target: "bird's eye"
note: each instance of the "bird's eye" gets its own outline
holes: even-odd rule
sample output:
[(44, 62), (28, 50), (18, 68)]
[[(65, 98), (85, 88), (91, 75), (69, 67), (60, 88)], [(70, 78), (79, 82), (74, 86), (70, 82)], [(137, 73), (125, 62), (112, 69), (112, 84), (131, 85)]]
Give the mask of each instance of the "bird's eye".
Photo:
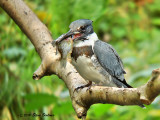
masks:
[(84, 31), (85, 29), (85, 27), (83, 26), (80, 27), (76, 30), (80, 31)]
[(83, 30), (86, 28), (83, 26), (81, 26), (80, 29)]

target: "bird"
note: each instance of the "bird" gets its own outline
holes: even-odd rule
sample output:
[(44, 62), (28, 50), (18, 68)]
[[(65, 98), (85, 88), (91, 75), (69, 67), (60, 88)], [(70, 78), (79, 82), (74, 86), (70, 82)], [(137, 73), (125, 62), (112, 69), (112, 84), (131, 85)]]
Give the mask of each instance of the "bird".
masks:
[[(92, 25), (93, 21), (88, 19), (78, 19), (80, 20), (73, 21), (69, 26), (70, 30), (65, 34), (64, 34), (55, 42), (59, 43), (69, 38), (73, 38), (73, 46), (71, 56), (71, 61), (72, 65), (76, 68), (77, 72), (89, 83), (86, 85), (78, 87), (80, 88), (84, 88), (82, 87), (90, 86), (93, 82), (98, 85), (108, 86), (108, 87), (129, 88), (133, 88), (126, 81), (124, 75), (126, 73), (124, 69), (123, 63), (120, 57), (114, 48), (110, 44), (100, 40), (99, 39), (97, 35), (94, 31)], [(138, 106), (144, 107), (144, 105), (140, 105)], [(60, 49), (64, 49), (66, 48), (62, 48)]]
[[(120, 57), (114, 48), (109, 44), (98, 39), (98, 35), (94, 32), (92, 24), (93, 21), (92, 21), (88, 19), (80, 19), (75, 21), (74, 21), (69, 25), (70, 30), (65, 34), (58, 38), (56, 42), (59, 43), (63, 41), (63, 40), (67, 41), (66, 40), (71, 37), (74, 41), (73, 45), (73, 49), (71, 55), (72, 62), (71, 60), (71, 62), (81, 76), (90, 83), (93, 82), (102, 85), (111, 87), (128, 88), (132, 88), (126, 81), (124, 77), (125, 72), (124, 69), (122, 61)], [(64, 52), (66, 48), (63, 45), (63, 49), (61, 46), (61, 50), (62, 48)]]

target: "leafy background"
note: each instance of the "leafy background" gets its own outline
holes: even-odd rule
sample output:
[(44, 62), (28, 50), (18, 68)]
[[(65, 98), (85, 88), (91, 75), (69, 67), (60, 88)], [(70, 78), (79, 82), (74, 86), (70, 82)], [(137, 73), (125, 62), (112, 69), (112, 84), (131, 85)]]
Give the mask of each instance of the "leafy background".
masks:
[[(130, 0), (126, 1), (122, 0), (121, 1), (113, 0), (45, 0), (47, 1), (39, 0), (25, 0), (26, 3), (46, 25), (52, 33), (54, 39), (69, 30), (68, 26), (72, 21), (84, 18), (93, 20), (94, 31), (97, 33), (100, 39), (113, 45), (121, 57), (124, 63), (125, 69), (127, 73), (126, 78), (128, 83), (135, 87), (137, 87), (146, 83), (150, 76), (153, 69), (160, 67), (160, 36), (160, 0)], [(25, 35), (21, 31), (18, 27), (2, 9), (0, 9), (0, 119), (3, 120), (33, 120), (51, 120), (53, 117), (19, 117), (20, 114), (29, 113), (34, 113), (39, 114), (44, 113), (55, 114), (54, 119), (57, 120), (76, 120), (77, 118), (71, 104), (71, 102), (68, 91), (63, 81), (59, 79), (56, 75), (45, 77), (38, 81), (32, 80), (32, 75), (41, 62), (40, 58), (36, 52), (34, 47)], [(137, 106), (122, 106), (107, 104), (98, 104), (91, 106), (88, 112), (87, 120), (118, 120), (156, 120), (160, 119), (160, 96), (154, 100), (155, 101), (144, 110)]]

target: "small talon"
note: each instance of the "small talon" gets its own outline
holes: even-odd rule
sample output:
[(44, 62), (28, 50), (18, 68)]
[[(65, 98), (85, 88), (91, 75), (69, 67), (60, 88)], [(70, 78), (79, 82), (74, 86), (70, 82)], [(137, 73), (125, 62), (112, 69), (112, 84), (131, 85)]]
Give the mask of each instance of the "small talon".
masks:
[(75, 89), (73, 93), (76, 91), (77, 93), (78, 89), (82, 89), (86, 86), (84, 85), (76, 88)]
[(89, 83), (85, 85), (83, 85), (79, 87), (75, 88), (74, 92), (77, 91), (79, 90), (77, 89), (82, 89), (86, 87), (88, 87), (86, 91), (90, 90), (92, 83), (92, 81), (89, 81)]

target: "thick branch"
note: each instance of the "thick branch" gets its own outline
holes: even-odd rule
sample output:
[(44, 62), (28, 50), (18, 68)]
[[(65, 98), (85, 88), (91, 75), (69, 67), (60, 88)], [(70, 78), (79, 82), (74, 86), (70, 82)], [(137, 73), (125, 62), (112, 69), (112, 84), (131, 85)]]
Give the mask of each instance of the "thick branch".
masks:
[[(100, 103), (101, 100), (101, 103), (106, 103), (122, 105), (138, 105), (145, 104), (149, 105), (157, 96), (160, 92), (160, 69), (155, 69), (157, 70), (154, 70), (152, 74), (153, 74), (151, 79), (144, 85), (138, 88), (120, 88), (108, 87), (96, 86), (92, 86), (91, 89), (86, 92), (87, 88), (82, 90), (74, 94), (78, 94), (76, 100), (81, 104), (84, 106), (88, 106), (95, 103)], [(82, 95), (79, 95), (80, 94)]]
[(67, 62), (66, 68), (61, 67), (60, 62), (60, 54), (56, 55), (56, 48), (51, 45), (52, 38), (50, 34), (50, 33), (46, 27), (36, 16), (24, 3), (22, 0), (0, 0), (0, 5), (12, 18), (31, 41), (35, 47), (35, 48), (42, 60), (42, 62), (40, 66), (35, 72), (32, 78), (37, 79), (37, 80), (46, 75), (55, 74), (56, 74), (63, 79), (67, 86), (70, 92), (70, 94), (72, 101), (73, 106), (79, 118), (86, 116), (87, 112), (87, 111), (92, 104), (99, 103), (105, 103), (123, 105), (131, 105), (150, 104), (160, 92), (160, 69), (154, 70), (152, 73), (152, 77), (150, 81), (149, 79), (149, 82), (142, 86), (138, 88), (119, 88), (99, 86), (92, 86), (90, 90), (87, 91), (87, 88), (81, 89), (77, 91), (75, 91), (76, 88), (82, 85), (86, 84), (86, 81), (81, 77), (70, 63), (71, 62)]
[[(84, 106), (85, 109), (83, 109), (83, 115), (81, 112), (77, 111), (79, 117), (80, 117), (87, 114), (87, 111), (92, 104), (99, 103), (105, 103), (121, 105), (138, 105), (147, 104), (147, 105), (151, 104), (156, 97), (160, 94), (160, 67), (159, 69), (153, 70), (151, 79), (144, 85), (138, 88), (117, 88), (113, 87), (97, 86), (93, 86), (88, 90), (85, 88), (77, 92), (75, 92), (73, 96), (77, 96), (74, 99), (75, 103), (74, 104), (77, 104), (81, 106)], [(75, 106), (77, 105), (73, 105)], [(76, 110), (78, 110), (77, 108)]]

